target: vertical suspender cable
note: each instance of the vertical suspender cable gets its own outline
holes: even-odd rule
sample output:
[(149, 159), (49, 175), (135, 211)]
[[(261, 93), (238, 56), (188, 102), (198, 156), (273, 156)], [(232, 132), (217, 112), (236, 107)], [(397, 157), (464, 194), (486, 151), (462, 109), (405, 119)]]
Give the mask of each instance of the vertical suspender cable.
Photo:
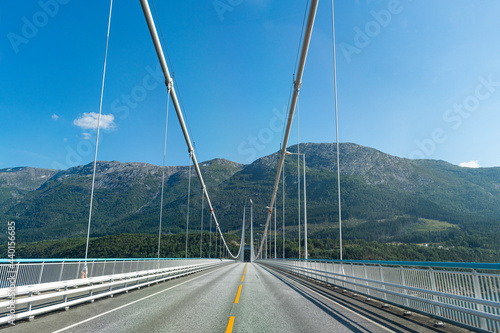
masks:
[(254, 245), (253, 226), (253, 202), (251, 198), (250, 201), (251, 205), (250, 218), (250, 230), (251, 234), (250, 239), (251, 237), (250, 252), (250, 260), (252, 263), (255, 259)]
[[(202, 258), (202, 249), (203, 231), (203, 217), (204, 199), (204, 193), (202, 193), (201, 213), (201, 218), (200, 235), (200, 258)], [(202, 191), (204, 190), (203, 188)]]
[(212, 240), (212, 215), (210, 215), (210, 228), (209, 245), (209, 258), (211, 258), (211, 254)]
[(104, 61), (102, 80), (99, 111), (97, 126), (97, 129), (94, 160), (93, 168), (93, 172), (90, 203), (88, 224), (85, 255), (85, 262), (82, 274), (82, 277), (87, 277), (87, 264), (89, 241), (90, 227), (92, 214), (93, 200), (95, 184), (96, 167), (97, 159), (98, 145), (99, 137), (100, 123), (102, 111), (102, 105), (104, 88), (106, 68), (107, 57), (109, 40), (109, 36), (111, 20), (112, 8), (113, 0), (111, 0), (110, 5), (106, 43)]
[(299, 243), (298, 241), (299, 253), (299, 259), (301, 259), (301, 230), (300, 221), (301, 217), (300, 196), (300, 151), (299, 130), (299, 103), (300, 99), (298, 97), (297, 102), (297, 177), (298, 199), (298, 237)]
[(240, 261), (243, 262), (244, 262), (244, 256), (245, 238), (245, 230), (246, 222), (245, 224), (246, 214), (246, 202), (245, 200), (243, 216), (242, 236), (240, 247)]
[(282, 174), (282, 178), (283, 200), (283, 243), (283, 252), (282, 259), (285, 259), (285, 163), (283, 163), (282, 167), (283, 171)]
[(271, 256), (272, 250), (272, 241), (271, 237), (272, 231), (272, 227), (270, 227), (269, 230), (268, 234), (269, 242), (269, 257), (267, 258), (271, 259), (273, 257)]
[[(274, 259), (277, 259), (277, 233), (276, 214), (276, 209), (274, 209)], [(275, 205), (274, 205), (276, 208), (276, 197), (275, 200)]]
[(307, 220), (307, 208), (306, 187), (306, 168), (305, 151), (302, 155), (303, 159), (303, 181), (304, 201), (304, 250), (305, 252), (304, 257), (307, 261), (308, 257), (308, 249)]
[[(187, 211), (186, 230), (186, 235), (185, 254), (185, 258), (187, 258), (188, 252), (188, 237), (189, 223), (189, 219), (190, 199), (190, 194), (191, 176), (191, 155), (190, 157), (189, 171), (188, 180), (189, 178), (188, 184), (188, 188), (187, 207)], [(192, 155), (192, 151), (189, 154)]]
[(333, 49), (333, 59), (334, 81), (334, 88), (335, 110), (336, 136), (336, 142), (337, 164), (337, 170), (338, 192), (338, 205), (339, 227), (340, 260), (343, 260), (342, 234), (341, 204), (341, 192), (340, 173), (339, 154), (339, 136), (338, 115), (337, 92), (336, 67), (335, 39), (334, 20), (334, 1), (332, 0), (331, 3), (332, 25)]
[(165, 125), (164, 146), (163, 154), (162, 173), (161, 198), (160, 207), (160, 215), (159, 228), (158, 245), (158, 249), (157, 253), (158, 255), (158, 259), (160, 258), (161, 236), (163, 212), (164, 187), (165, 177), (165, 162), (166, 156), (167, 134), (168, 123), (169, 105), (169, 99), (170, 85), (168, 88), (167, 98), (166, 119)]

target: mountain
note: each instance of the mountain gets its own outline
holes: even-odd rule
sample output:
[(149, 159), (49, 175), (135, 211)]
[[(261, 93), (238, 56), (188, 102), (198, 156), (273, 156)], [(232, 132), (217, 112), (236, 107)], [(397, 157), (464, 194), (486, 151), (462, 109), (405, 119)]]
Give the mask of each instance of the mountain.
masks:
[[(16, 232), (18, 241), (34, 241), (86, 235), (89, 211), (93, 164), (84, 165), (53, 173), (51, 177), (45, 177), (45, 181), (36, 189), (16, 196), (0, 203), (0, 212), (6, 220), (16, 220)], [(97, 162), (92, 221), (92, 230), (94, 235), (104, 235), (122, 232), (154, 232), (159, 219), (162, 168), (144, 163), (135, 163), (105, 162)], [(187, 198), (187, 190), (189, 167), (185, 166), (165, 167), (165, 185), (164, 204), (168, 207), (181, 198)], [(201, 164), (207, 188), (218, 185), (241, 168), (239, 164), (221, 159), (216, 159)], [(192, 170), (192, 195), (201, 190)], [(169, 212), (167, 207), (165, 217), (176, 216), (180, 210), (177, 208)], [(177, 225), (170, 224), (173, 232), (178, 231)], [(0, 180), (4, 177), (2, 169)], [(34, 180), (39, 175), (34, 175)]]
[[(374, 149), (350, 143), (341, 143), (340, 148), (340, 160), (343, 233), (345, 238), (384, 242), (440, 243), (446, 241), (458, 246), (498, 246), (500, 232), (500, 168), (462, 168), (443, 161), (405, 159), (389, 155)], [(18, 241), (22, 242), (85, 236), (87, 228), (93, 164), (60, 171), (25, 168), (0, 170), (0, 190), (3, 196), (0, 202), (0, 213), (4, 219), (16, 220)], [(102, 236), (123, 233), (158, 233), (162, 171), (160, 167), (142, 163), (113, 162), (98, 162), (91, 231), (91, 236)], [(275, 153), (258, 159), (247, 166), (221, 159), (199, 163), (219, 222), (224, 232), (241, 229), (243, 206), (253, 200), (253, 213), (257, 228), (265, 221), (275, 177), (279, 154)], [(308, 235), (313, 238), (338, 238), (338, 218), (336, 144), (305, 143), (300, 145), (300, 153), (306, 153)], [(187, 192), (189, 178), (189, 166), (165, 167), (165, 183), (163, 232), (186, 232)], [(285, 165), (286, 185), (285, 201), (287, 234), (297, 238), (297, 155), (287, 156)], [(200, 230), (202, 201), (200, 185), (192, 169), (189, 230)], [(282, 193), (280, 184), (277, 200), (278, 228), (282, 225)], [(205, 203), (203, 222), (205, 231), (210, 222)], [(291, 153), (297, 152), (297, 145), (288, 148)]]
[(14, 199), (22, 197), (25, 194), (38, 188), (55, 174), (56, 170), (41, 169), (26, 167), (14, 168), (0, 169), (0, 204), (10, 199)]

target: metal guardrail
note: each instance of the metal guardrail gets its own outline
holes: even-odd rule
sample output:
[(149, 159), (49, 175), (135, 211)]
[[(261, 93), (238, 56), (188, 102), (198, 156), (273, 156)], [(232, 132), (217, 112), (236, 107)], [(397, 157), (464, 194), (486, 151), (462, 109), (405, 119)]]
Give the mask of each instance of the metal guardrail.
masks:
[(268, 260), (257, 260), (258, 263), (272, 266), (362, 294), (368, 297), (376, 299), (477, 331), (494, 332), (500, 332), (500, 264), (432, 263), (426, 263), (351, 261), (312, 260)]
[[(80, 278), (85, 262), (83, 259), (19, 259), (15, 261), (15, 279), (17, 287), (27, 285), (46, 283)], [(154, 269), (174, 267), (205, 262), (210, 259), (174, 259), (167, 258), (163, 259), (87, 259), (88, 273), (88, 277), (94, 277), (142, 271)], [(8, 279), (12, 274), (12, 268), (8, 259), (0, 259), (0, 288), (6, 288), (10, 285)]]
[[(10, 267), (4, 260), (0, 260), (0, 309), (8, 311), (0, 313), (0, 325), (15, 320), (26, 318), (32, 318), (37, 315), (87, 302), (92, 302), (96, 299), (104, 297), (111, 297), (115, 294), (124, 292), (197, 272), (226, 263), (234, 262), (234, 260), (208, 259), (92, 259), (87, 261), (89, 275), (86, 279), (80, 277), (85, 261), (76, 259), (68, 259), (62, 260), (51, 259), (47, 260), (17, 260), (15, 264), (17, 281), (13, 290), (7, 278)], [(12, 303), (12, 293), (14, 289), (15, 312), (9, 312), (9, 307)]]

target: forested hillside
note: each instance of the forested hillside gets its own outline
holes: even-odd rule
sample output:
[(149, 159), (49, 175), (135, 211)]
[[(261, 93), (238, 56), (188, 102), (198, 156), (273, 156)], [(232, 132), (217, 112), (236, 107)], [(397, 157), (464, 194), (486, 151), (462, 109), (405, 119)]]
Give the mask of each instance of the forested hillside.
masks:
[[(386, 243), (431, 243), (437, 246), (492, 249), (500, 250), (500, 168), (462, 168), (442, 161), (426, 160), (411, 160), (388, 155), (374, 149), (344, 142), (340, 147), (341, 194), (342, 200), (343, 233), (346, 240)], [(16, 222), (17, 241), (21, 243), (86, 236), (92, 169), (90, 164), (60, 171), (26, 168), (0, 169), (0, 215), (4, 221), (12, 220)], [(157, 234), (160, 208), (161, 167), (140, 163), (113, 162), (98, 162), (96, 186), (91, 231), (91, 237), (121, 234)], [(252, 198), (256, 233), (265, 221), (279, 157), (277, 153), (259, 159), (247, 166), (221, 159), (204, 162), (199, 164), (219, 222), (224, 232), (241, 230), (243, 208)], [(307, 143), (300, 146), (300, 152), (306, 154), (307, 212), (310, 239), (338, 239), (338, 220), (336, 148), (334, 144), (319, 144)], [(186, 225), (188, 174), (188, 166), (166, 167), (163, 233), (185, 233)], [(287, 156), (285, 167), (286, 233), (293, 239), (298, 237), (297, 203), (297, 156)], [(199, 231), (201, 226), (201, 187), (192, 171), (190, 207), (190, 229)], [(277, 199), (277, 217), (278, 233), (282, 228), (282, 195), (281, 184)], [(209, 231), (209, 211), (204, 206), (203, 229)], [(289, 150), (296, 153), (298, 147), (292, 146)], [(5, 241), (7, 235), (3, 234), (0, 243)]]

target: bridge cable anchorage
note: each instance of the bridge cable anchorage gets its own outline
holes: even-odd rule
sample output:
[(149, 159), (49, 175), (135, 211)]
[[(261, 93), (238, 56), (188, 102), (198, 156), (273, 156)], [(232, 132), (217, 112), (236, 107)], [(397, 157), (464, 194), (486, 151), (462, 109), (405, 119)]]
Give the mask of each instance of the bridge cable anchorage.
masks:
[(186, 231), (185, 258), (187, 258), (188, 252), (188, 240), (189, 220), (189, 216), (190, 202), (190, 198), (191, 178), (191, 164), (193, 152), (192, 150), (188, 153), (190, 153), (190, 159), (188, 175), (188, 180), (189, 178), (188, 185), (188, 189), (187, 204), (187, 208), (186, 227)]
[(165, 178), (165, 162), (166, 158), (167, 136), (168, 121), (169, 109), (169, 99), (170, 95), (169, 95), (171, 88), (171, 81), (167, 85), (168, 92), (167, 95), (166, 120), (165, 124), (164, 145), (163, 153), (162, 176), (161, 194), (160, 213), (159, 229), (158, 244), (158, 259), (160, 258), (161, 238), (161, 233), (163, 213), (164, 188)]
[(85, 255), (85, 261), (81, 276), (83, 278), (88, 277), (87, 273), (88, 273), (87, 261), (88, 257), (89, 238), (92, 213), (93, 201), (95, 185), (96, 165), (97, 161), (98, 145), (99, 138), (100, 124), (102, 112), (102, 106), (104, 89), (106, 69), (109, 40), (112, 11), (113, 0), (110, 0), (110, 8), (108, 22), (105, 51), (104, 60), (102, 79), (99, 112), (97, 122), (97, 128), (94, 159), (93, 168), (93, 173), (91, 189), (91, 194), (89, 210), (89, 216), (88, 223), (86, 244)]
[(340, 171), (340, 167), (339, 160), (340, 162), (339, 141), (339, 134), (338, 115), (337, 92), (336, 67), (336, 61), (335, 40), (334, 17), (334, 2), (335, 1), (331, 0), (332, 27), (333, 51), (333, 58), (334, 80), (334, 100), (335, 113), (336, 135), (336, 149), (337, 171), (338, 193), (339, 234), (340, 254), (340, 260), (343, 260), (342, 233), (341, 203), (341, 194)]
[[(296, 82), (296, 88), (292, 97), (285, 134), (283, 141), (280, 161), (277, 170), (277, 174), (275, 180), (272, 197), (269, 205), (272, 209), (277, 192), (277, 189), (283, 164), (293, 119), (298, 97), (298, 91), (300, 88), (306, 60), (314, 23), (319, 0), (312, 0), (310, 6), (307, 22), (304, 38), (301, 51), (300, 59), (297, 71)], [(268, 213), (264, 231), (264, 238), (260, 245), (257, 257), (261, 254), (263, 246), (263, 240), (265, 242), (271, 218), (271, 214)]]
[[(140, 0), (141, 5), (152, 39), (166, 82), (169, 82), (171, 78), (162, 47), (156, 28), (152, 14), (147, 0)], [(175, 108), (177, 117), (189, 152), (193, 151), (193, 148), (187, 127), (184, 119), (175, 88), (176, 83), (174, 80), (174, 85), (171, 90), (170, 94), (174, 108)], [(226, 241), (222, 234), (221, 229), (213, 209), (211, 201), (207, 191), (205, 191), (205, 198), (208, 207), (211, 211), (211, 215), (218, 231), (221, 235), (221, 241), (227, 249), (230, 256), (235, 259), (237, 258), (229, 249)], [(191, 159), (200, 184), (203, 188), (205, 184), (196, 158), (196, 154), (193, 153)]]

